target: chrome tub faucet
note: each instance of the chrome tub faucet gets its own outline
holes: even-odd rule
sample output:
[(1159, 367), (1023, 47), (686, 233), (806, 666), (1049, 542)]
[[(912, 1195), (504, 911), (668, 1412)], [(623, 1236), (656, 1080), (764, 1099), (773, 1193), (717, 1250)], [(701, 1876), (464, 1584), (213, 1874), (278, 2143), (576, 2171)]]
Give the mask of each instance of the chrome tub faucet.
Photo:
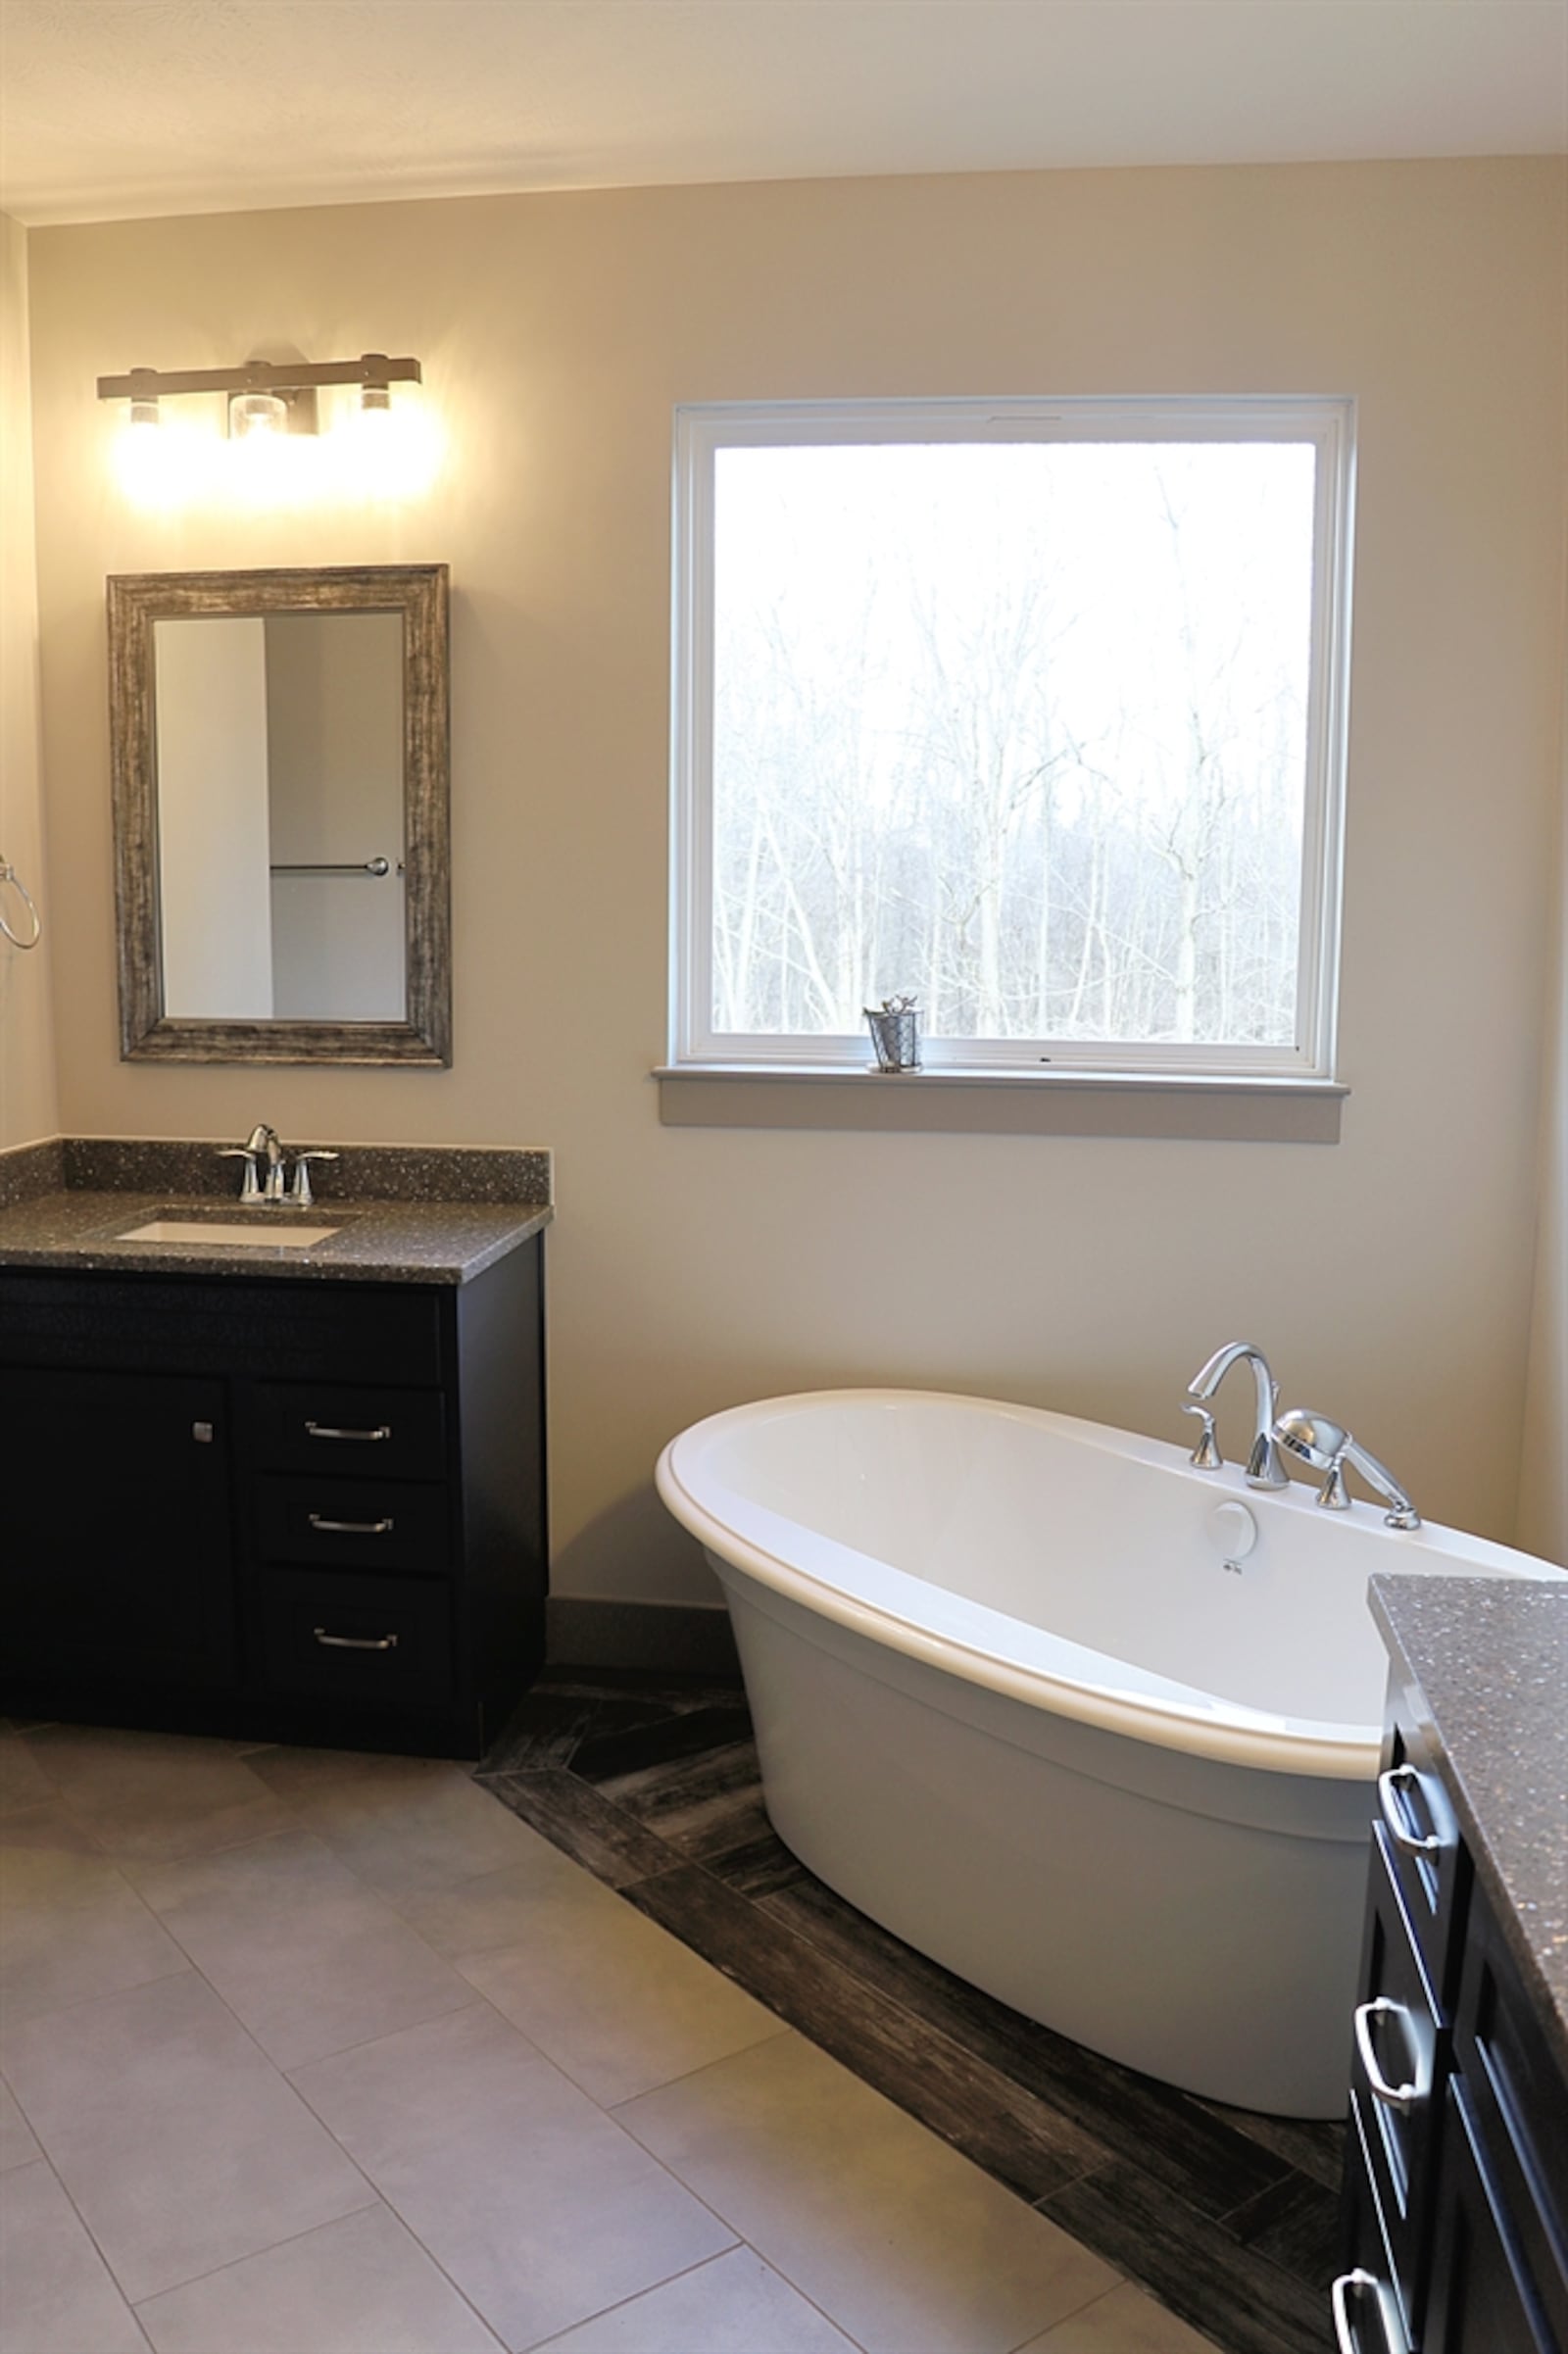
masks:
[(1354, 1468), (1390, 1508), (1384, 1515), (1386, 1525), (1396, 1530), (1413, 1531), (1421, 1526), (1421, 1517), (1406, 1494), (1384, 1465), (1350, 1436), (1342, 1426), (1311, 1410), (1296, 1408), (1281, 1415), (1274, 1427), (1274, 1437), (1297, 1458), (1327, 1475), (1316, 1501), (1329, 1510), (1348, 1510), (1350, 1500), (1345, 1478), (1346, 1465)]
[(1234, 1342), (1217, 1350), (1189, 1384), (1189, 1398), (1198, 1402), (1184, 1406), (1184, 1411), (1200, 1415), (1204, 1427), (1191, 1459), (1199, 1469), (1221, 1468), (1223, 1459), (1214, 1439), (1214, 1417), (1206, 1408), (1227, 1373), (1238, 1361), (1249, 1361), (1254, 1380), (1255, 1401), (1254, 1434), (1245, 1472), (1248, 1486), (1262, 1490), (1278, 1490), (1289, 1485), (1288, 1474), (1280, 1458), (1275, 1437), (1278, 1391), (1264, 1354), (1253, 1343)]

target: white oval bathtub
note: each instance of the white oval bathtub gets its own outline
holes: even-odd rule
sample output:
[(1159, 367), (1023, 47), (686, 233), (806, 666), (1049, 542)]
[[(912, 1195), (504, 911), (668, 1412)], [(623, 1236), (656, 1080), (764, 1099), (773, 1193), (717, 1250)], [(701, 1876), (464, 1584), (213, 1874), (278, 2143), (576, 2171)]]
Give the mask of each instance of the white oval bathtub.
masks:
[(672, 1441), (657, 1467), (663, 1503), (704, 1544), (728, 1599), (756, 1728), (767, 1809), (780, 1838), (828, 1885), (907, 1942), (1027, 2015), (1139, 2070), (1233, 2104), (1298, 2116), (1341, 2115), (1388, 1661), (1365, 1602), (1374, 1570), (1557, 1577), (1549, 1564), (1440, 1526), (1394, 1533), (1371, 1504), (1325, 1514), (1304, 1483), (1273, 1495), (1248, 1490), (1239, 1468), (1198, 1473), (1183, 1448), (1053, 1412), (921, 1391), (843, 1391), (769, 1399), (711, 1416)]

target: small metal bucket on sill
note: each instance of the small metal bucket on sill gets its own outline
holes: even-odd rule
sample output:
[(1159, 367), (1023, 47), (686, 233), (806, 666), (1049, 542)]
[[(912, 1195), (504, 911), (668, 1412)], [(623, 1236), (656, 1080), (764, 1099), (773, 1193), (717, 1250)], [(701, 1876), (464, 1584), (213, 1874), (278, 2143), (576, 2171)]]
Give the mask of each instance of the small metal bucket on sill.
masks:
[(919, 1011), (912, 997), (887, 1000), (879, 1008), (863, 1008), (876, 1056), (876, 1067), (879, 1072), (891, 1074), (920, 1071)]

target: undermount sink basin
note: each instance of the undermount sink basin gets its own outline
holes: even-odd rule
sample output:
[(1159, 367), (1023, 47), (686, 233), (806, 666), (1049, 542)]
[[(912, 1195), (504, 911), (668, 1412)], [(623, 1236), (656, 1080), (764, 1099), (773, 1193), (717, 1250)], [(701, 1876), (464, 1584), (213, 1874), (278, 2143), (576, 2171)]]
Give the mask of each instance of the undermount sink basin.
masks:
[(118, 1232), (116, 1241), (175, 1245), (195, 1245), (259, 1249), (309, 1248), (340, 1231), (337, 1225), (280, 1220), (264, 1215), (253, 1222), (210, 1220), (176, 1216), (156, 1217)]

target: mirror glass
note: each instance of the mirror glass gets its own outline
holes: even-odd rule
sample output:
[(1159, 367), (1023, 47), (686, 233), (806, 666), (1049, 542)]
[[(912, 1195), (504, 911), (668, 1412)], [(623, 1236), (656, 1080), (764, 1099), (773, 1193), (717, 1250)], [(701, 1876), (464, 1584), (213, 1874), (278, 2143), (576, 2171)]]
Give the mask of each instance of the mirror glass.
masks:
[(401, 617), (394, 613), (300, 613), (160, 619), (154, 624), (157, 805), (165, 1010), (174, 1016), (363, 1020), (405, 1016)]
[(129, 1058), (450, 1060), (447, 838), (445, 566), (128, 576), (109, 581), (123, 1054)]

